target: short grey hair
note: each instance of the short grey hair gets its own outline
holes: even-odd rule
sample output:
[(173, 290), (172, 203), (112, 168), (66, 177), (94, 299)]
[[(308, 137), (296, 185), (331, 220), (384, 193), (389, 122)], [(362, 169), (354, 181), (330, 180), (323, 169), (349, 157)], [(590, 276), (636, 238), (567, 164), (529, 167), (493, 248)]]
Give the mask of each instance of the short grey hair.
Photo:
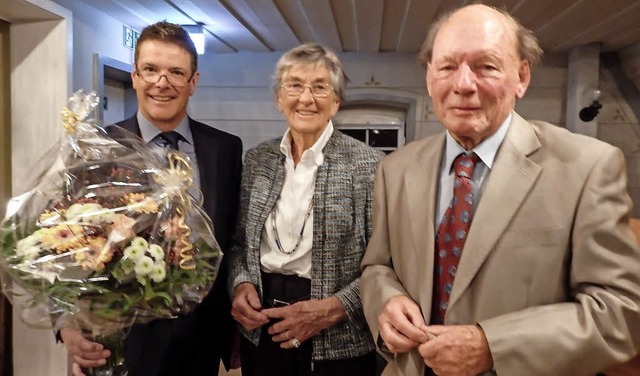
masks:
[[(506, 10), (492, 6), (483, 5), (502, 14), (512, 26), (517, 43), (517, 48), (520, 59), (528, 61), (531, 68), (535, 67), (541, 59), (543, 54), (543, 50), (539, 45), (537, 38), (531, 30), (526, 28), (515, 18), (509, 14)], [(431, 62), (435, 39), (442, 26), (459, 10), (465, 8), (463, 7), (446, 13), (442, 15), (433, 23), (428, 32), (427, 36), (420, 49), (418, 57), (421, 64), (425, 67)]]
[(332, 50), (315, 43), (306, 43), (291, 49), (283, 54), (277, 62), (272, 79), (272, 88), (275, 94), (280, 88), (284, 74), (293, 66), (299, 64), (318, 64), (324, 67), (328, 70), (330, 78), (330, 83), (338, 98), (343, 102), (345, 98), (346, 86), (348, 80), (341, 62)]

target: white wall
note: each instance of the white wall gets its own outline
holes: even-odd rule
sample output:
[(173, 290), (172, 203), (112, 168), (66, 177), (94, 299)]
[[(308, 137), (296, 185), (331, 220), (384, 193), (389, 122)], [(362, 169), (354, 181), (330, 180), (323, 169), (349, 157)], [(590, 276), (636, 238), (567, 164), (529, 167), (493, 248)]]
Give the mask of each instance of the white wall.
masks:
[[(275, 108), (270, 87), (270, 77), (280, 53), (237, 53), (200, 56), (199, 61), (201, 77), (199, 87), (190, 102), (189, 111), (191, 116), (210, 125), (236, 134), (242, 138), (245, 150), (267, 139), (281, 136), (286, 127), (281, 115)], [(423, 73), (415, 54), (391, 53), (370, 54), (346, 53), (340, 56), (350, 80), (347, 91), (347, 98), (394, 98), (415, 104), (415, 110), (407, 123), (413, 125), (411, 132), (418, 139), (442, 130), (434, 115), (426, 92)], [(92, 56), (97, 53), (131, 64), (134, 52), (122, 46), (122, 23), (90, 6), (71, 0), (54, 0), (73, 11), (74, 51), (73, 89), (91, 89), (93, 81)], [(546, 54), (542, 65), (534, 70), (531, 84), (525, 97), (517, 103), (516, 109), (524, 118), (543, 120), (562, 126), (566, 126), (567, 88), (567, 54)], [(640, 126), (620, 94), (601, 99), (606, 104), (598, 118), (597, 133), (599, 138), (622, 148), (627, 157), (631, 192), (635, 202), (640, 202)], [(601, 72), (600, 85), (616, 86), (609, 77)], [(640, 203), (635, 213), (640, 217)]]
[[(201, 76), (198, 90), (191, 100), (189, 110), (191, 116), (208, 124), (238, 135), (243, 139), (245, 150), (267, 139), (280, 136), (286, 127), (280, 114), (274, 106), (270, 83), (273, 69), (281, 53), (237, 53), (233, 54), (208, 54), (199, 56), (199, 63)], [(416, 104), (412, 119), (407, 120), (414, 127), (408, 132), (418, 138), (438, 132), (442, 129), (430, 108), (430, 102), (426, 94), (423, 72), (415, 54), (397, 53), (345, 53), (340, 56), (350, 80), (347, 91), (347, 102), (352, 98), (398, 99)], [(71, 0), (55, 0), (73, 11), (74, 58), (73, 89), (93, 89), (93, 54), (98, 53), (131, 64), (134, 52), (122, 46), (122, 23), (90, 6)], [(545, 59), (545, 66), (535, 71), (532, 84), (528, 94), (517, 106), (517, 110), (525, 117), (545, 120), (564, 126), (564, 116), (566, 81), (566, 58), (561, 55)]]
[[(190, 111), (192, 116), (208, 124), (238, 135), (242, 138), (247, 149), (266, 139), (281, 136), (285, 129), (282, 115), (276, 110), (270, 85), (270, 78), (280, 53), (206, 55), (199, 60), (201, 76), (198, 90), (191, 100)], [(431, 109), (430, 101), (426, 93), (423, 70), (417, 62), (415, 54), (392, 53), (372, 54), (344, 53), (340, 56), (350, 80), (347, 90), (347, 102), (354, 97), (404, 97), (413, 100), (418, 104), (413, 121), (416, 139), (438, 132), (442, 129)], [(529, 92), (517, 106), (517, 111), (526, 117), (544, 120), (561, 126), (565, 125), (566, 57), (552, 55), (545, 61), (545, 65), (535, 71)]]
[(640, 218), (640, 125), (639, 120), (634, 113), (619, 91), (611, 75), (608, 71), (600, 69), (600, 88), (603, 93), (600, 101), (603, 106), (598, 116), (598, 138), (621, 148), (625, 155), (629, 180), (629, 192), (634, 202), (634, 217)]
[(73, 15), (73, 46), (74, 50), (73, 63), (73, 91), (82, 89), (86, 91), (93, 90), (93, 54), (95, 53), (130, 64), (133, 62), (134, 51), (123, 46), (123, 23), (91, 6), (78, 1), (70, 0), (53, 0), (71, 11)]
[[(71, 55), (71, 13), (47, 0), (28, 0), (28, 4), (45, 9), (54, 15), (48, 21), (37, 21), (29, 20), (29, 14), (21, 15), (19, 20), (10, 20), (11, 106), (12, 194), (16, 195), (30, 188), (29, 182), (41, 173), (44, 166), (40, 162), (46, 151), (53, 147), (62, 134), (63, 130), (60, 110), (65, 106), (70, 89)], [(52, 329), (33, 329), (21, 321), (21, 312), (16, 309), (13, 313), (13, 375), (18, 376), (47, 375), (52, 376), (63, 376), (67, 374), (67, 355), (62, 345), (55, 343)]]

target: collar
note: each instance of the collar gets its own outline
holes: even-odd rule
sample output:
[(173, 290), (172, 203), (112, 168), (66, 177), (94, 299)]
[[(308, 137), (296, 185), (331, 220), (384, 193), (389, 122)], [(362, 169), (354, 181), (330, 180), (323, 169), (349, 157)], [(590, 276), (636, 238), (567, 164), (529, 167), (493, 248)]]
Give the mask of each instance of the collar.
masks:
[(455, 158), (462, 153), (476, 153), (485, 165), (491, 170), (497, 152), (505, 137), (511, 123), (513, 116), (511, 112), (496, 132), (477, 145), (470, 151), (465, 150), (461, 145), (456, 142), (447, 130), (446, 134), (445, 157), (444, 166), (449, 166), (448, 172), (451, 173), (451, 167)]
[[(308, 149), (303, 152), (303, 156), (300, 158), (309, 158), (305, 156), (309, 154), (317, 166), (323, 165), (324, 157), (323, 150), (333, 133), (334, 129), (331, 119), (329, 121), (324, 130), (316, 142)], [(291, 143), (292, 142), (291, 138), (290, 129), (287, 129), (280, 143), (280, 151), (284, 154), (286, 158), (292, 160)]]
[[(146, 143), (151, 142), (155, 138), (162, 132), (150, 121), (143, 116), (139, 110), (136, 115), (140, 131), (141, 136)], [(178, 124), (178, 125), (174, 130), (182, 136), (187, 143), (193, 145), (193, 138), (189, 124), (189, 120), (186, 115)]]

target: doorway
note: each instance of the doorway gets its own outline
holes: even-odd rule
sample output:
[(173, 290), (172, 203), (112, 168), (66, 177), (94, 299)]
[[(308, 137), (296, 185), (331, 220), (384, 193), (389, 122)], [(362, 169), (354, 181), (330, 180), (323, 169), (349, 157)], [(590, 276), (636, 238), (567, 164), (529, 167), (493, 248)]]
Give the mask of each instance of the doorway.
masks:
[[(11, 195), (11, 111), (10, 90), (1, 90), (0, 96), (0, 202), (5, 203)], [(7, 299), (4, 295), (0, 295), (0, 375), (12, 375), (12, 311), (11, 306)], [(9, 88), (10, 72), (9, 23), (0, 20), (0, 87)], [(0, 206), (0, 218), (4, 218), (5, 212), (4, 206)]]
[(94, 54), (94, 89), (98, 94), (101, 99), (101, 104), (96, 110), (96, 117), (102, 125), (110, 125), (128, 118), (136, 114), (137, 108), (137, 99), (132, 84), (131, 74), (132, 66), (126, 63), (104, 56), (98, 54)]

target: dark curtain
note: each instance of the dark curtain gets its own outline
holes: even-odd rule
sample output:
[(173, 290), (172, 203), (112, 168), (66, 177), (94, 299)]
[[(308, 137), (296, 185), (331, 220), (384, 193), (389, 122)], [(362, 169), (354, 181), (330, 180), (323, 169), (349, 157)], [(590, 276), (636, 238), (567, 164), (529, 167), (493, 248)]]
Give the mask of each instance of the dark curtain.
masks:
[(0, 376), (13, 376), (12, 353), (12, 309), (10, 304), (4, 295), (0, 294)]

